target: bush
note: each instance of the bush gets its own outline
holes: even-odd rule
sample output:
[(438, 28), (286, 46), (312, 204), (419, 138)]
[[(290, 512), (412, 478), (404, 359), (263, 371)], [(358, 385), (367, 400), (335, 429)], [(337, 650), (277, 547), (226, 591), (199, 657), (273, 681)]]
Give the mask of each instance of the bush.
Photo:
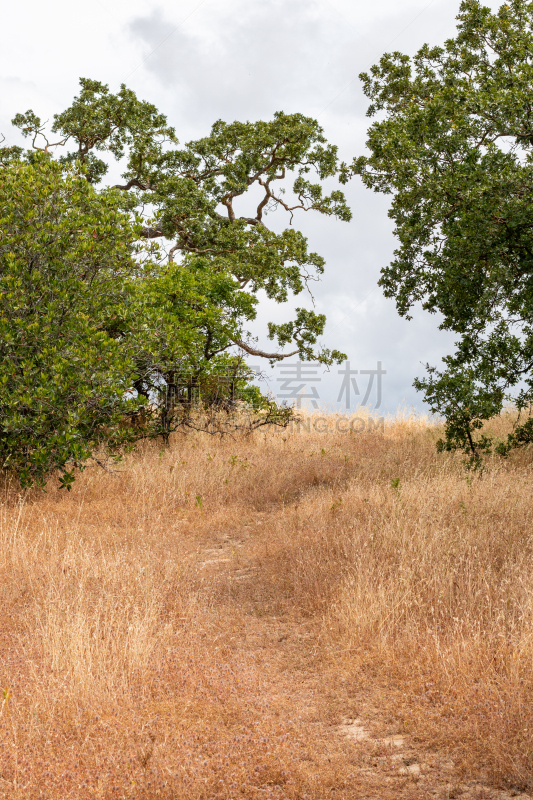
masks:
[(112, 453), (128, 437), (123, 416), (139, 403), (129, 392), (134, 364), (121, 328), (128, 302), (128, 279), (134, 273), (132, 224), (128, 215), (121, 210), (112, 192), (96, 192), (84, 176), (40, 154), (30, 164), (15, 160), (0, 167), (0, 407), (0, 466), (16, 473), (23, 486), (42, 485), (53, 471), (60, 470), (62, 484), (68, 488), (73, 479), (73, 469), (104, 444)]

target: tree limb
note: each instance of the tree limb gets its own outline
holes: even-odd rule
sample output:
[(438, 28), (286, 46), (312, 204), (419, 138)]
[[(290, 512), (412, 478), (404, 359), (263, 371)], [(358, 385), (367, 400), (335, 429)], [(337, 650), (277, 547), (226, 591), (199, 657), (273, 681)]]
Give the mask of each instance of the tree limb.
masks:
[(296, 350), (286, 354), (274, 353), (276, 354), (270, 354), (260, 350), (251, 347), (240, 340), (232, 339), (232, 341), (246, 352), (251, 355), (269, 359), (272, 360), (282, 360), (288, 357), (298, 354), (299, 350)]
[(156, 238), (164, 236), (163, 232), (157, 228), (149, 228), (148, 227), (141, 229), (140, 234), (141, 238), (150, 238), (148, 239)]
[(136, 187), (144, 191), (148, 191), (151, 187), (149, 185), (141, 183), (138, 178), (132, 178), (127, 184), (123, 185), (115, 185), (110, 188), (117, 189), (126, 191), (132, 188), (132, 187)]

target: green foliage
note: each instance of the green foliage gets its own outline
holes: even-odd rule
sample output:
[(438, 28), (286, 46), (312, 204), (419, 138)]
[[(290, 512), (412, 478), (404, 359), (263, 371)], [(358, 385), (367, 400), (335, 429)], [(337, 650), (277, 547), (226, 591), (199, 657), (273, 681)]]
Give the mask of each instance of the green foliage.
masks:
[[(67, 110), (55, 115), (51, 130), (57, 138), (51, 142), (41, 119), (31, 110), (15, 116), (13, 122), (32, 143), (32, 150), (0, 146), (0, 351), (0, 463), (17, 474), (24, 485), (41, 484), (57, 469), (67, 490), (78, 467), (101, 446), (118, 453), (122, 445), (142, 436), (156, 436), (195, 422), (181, 400), (168, 400), (177, 373), (190, 372), (205, 404), (226, 407), (239, 400), (257, 413), (252, 425), (287, 424), (291, 409), (280, 409), (254, 387), (233, 347), (272, 361), (295, 355), (327, 364), (344, 359), (340, 352), (314, 349), (325, 324), (325, 316), (299, 307), (294, 321), (268, 325), (268, 335), (279, 347), (292, 346), (290, 352), (257, 350), (245, 326), (256, 317), (259, 292), (280, 303), (301, 292), (324, 271), (324, 258), (310, 251), (305, 236), (291, 226), (295, 211), (314, 211), (348, 221), (351, 215), (341, 191), (323, 195), (322, 181), (339, 173), (337, 149), (326, 141), (318, 122), (301, 115), (277, 113), (271, 122), (215, 123), (209, 136), (179, 148), (175, 133), (157, 109), (123, 86), (116, 95), (98, 81), (80, 79), (81, 91)], [(123, 184), (100, 188), (111, 157), (124, 163)], [(288, 213), (291, 225), (278, 234), (265, 226), (266, 215), (278, 208)], [(230, 399), (221, 390), (220, 371), (237, 369)], [(235, 204), (242, 210), (252, 197), (254, 208), (248, 215), (238, 215)]]
[[(446, 418), (446, 437), (439, 447), (449, 450), (459, 448), (470, 453), (472, 466), (479, 465), (481, 453), (491, 451), (492, 441), (479, 433), (484, 421), (498, 414), (505, 402), (511, 400), (521, 409), (529, 408), (533, 394), (533, 206), (530, 201), (533, 182), (533, 2), (513, 0), (494, 13), (475, 0), (463, 0), (459, 11), (457, 36), (440, 47), (423, 46), (413, 59), (398, 52), (386, 55), (362, 79), (365, 92), (372, 102), (367, 115), (381, 115), (368, 131), (369, 156), (356, 158), (351, 168), (343, 166), (343, 181), (355, 172), (370, 189), (392, 195), (390, 215), (395, 222), (399, 245), (393, 262), (383, 270), (380, 283), (387, 297), (395, 297), (399, 313), (409, 318), (414, 305), (420, 303), (425, 310), (442, 315), (441, 328), (458, 333), (457, 352), (444, 359), (444, 370), (429, 369), (429, 376), (415, 382), (434, 410)], [(519, 429), (498, 452), (530, 441), (529, 421), (521, 434)]]
[(64, 173), (60, 165), (41, 155), (32, 166), (21, 163), (0, 169), (0, 446), (0, 466), (17, 474), (23, 485), (43, 485), (49, 475), (59, 469), (62, 487), (71, 488), (74, 466), (80, 466), (101, 445), (114, 452), (129, 438), (123, 419), (138, 403), (127, 395), (133, 373), (133, 363), (127, 347), (115, 336), (116, 320), (121, 317), (128, 302), (128, 281), (134, 270), (132, 231), (129, 216), (119, 209), (113, 193), (96, 193), (84, 177), (71, 171)]
[[(253, 347), (244, 325), (255, 317), (258, 291), (263, 290), (269, 298), (283, 304), (291, 293), (298, 295), (325, 270), (323, 257), (309, 251), (306, 237), (290, 226), (277, 234), (264, 223), (268, 213), (283, 208), (292, 220), (296, 211), (314, 211), (348, 221), (352, 217), (342, 192), (336, 190), (324, 196), (321, 181), (338, 173), (337, 148), (328, 144), (318, 123), (302, 115), (278, 112), (270, 122), (215, 122), (209, 136), (178, 148), (174, 131), (152, 105), (140, 101), (124, 85), (115, 96), (101, 83), (81, 78), (81, 92), (68, 109), (54, 117), (52, 130), (62, 138), (50, 145), (40, 119), (31, 111), (16, 116), (12, 122), (38, 146), (42, 140), (46, 153), (55, 146), (74, 142), (77, 149), (60, 157), (66, 163), (81, 161), (89, 181), (98, 182), (106, 170), (106, 164), (93, 151), (104, 151), (118, 159), (125, 158), (124, 184), (112, 187), (122, 194), (125, 208), (152, 211), (137, 234), (152, 245), (157, 239), (168, 243), (170, 265), (163, 267), (163, 248), (152, 247), (151, 255), (160, 268), (154, 270), (147, 287), (153, 298), (169, 290), (165, 310), (167, 324), (174, 313), (176, 326), (183, 321), (183, 292), (188, 282), (196, 295), (193, 312), (199, 314), (195, 330), (203, 333), (196, 338), (207, 359), (237, 344), (256, 356), (277, 360), (290, 354), (269, 353)], [(295, 347), (291, 354), (329, 364), (345, 358), (339, 351), (313, 350), (325, 327), (325, 318), (310, 310), (298, 309), (296, 321), (269, 327), (269, 337), (281, 347), (292, 342)], [(248, 215), (237, 215), (236, 202), (242, 208), (246, 194), (255, 199)], [(285, 196), (290, 175), (293, 179), (289, 197)], [(171, 268), (177, 253), (180, 257), (179, 267)]]

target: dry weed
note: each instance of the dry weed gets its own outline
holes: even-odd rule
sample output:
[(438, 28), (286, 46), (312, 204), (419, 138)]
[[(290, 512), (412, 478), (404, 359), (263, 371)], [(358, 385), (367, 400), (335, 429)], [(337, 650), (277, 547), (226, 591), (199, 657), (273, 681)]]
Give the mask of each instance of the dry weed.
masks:
[[(386, 421), (384, 433), (349, 433), (333, 414), (316, 430), (312, 420), (299, 430), (275, 430), (219, 440), (200, 435), (175, 436), (169, 449), (148, 445), (125, 461), (114, 478), (92, 467), (80, 475), (70, 496), (50, 485), (47, 494), (29, 493), (18, 498), (7, 486), (0, 510), (0, 798), (135, 798), (322, 797), (334, 787), (338, 797), (358, 797), (357, 764), (330, 746), (304, 718), (301, 676), (319, 668), (331, 681), (363, 686), (398, 725), (429, 746), (450, 754), (463, 775), (483, 774), (495, 784), (533, 789), (533, 638), (533, 552), (530, 453), (515, 454), (508, 462), (490, 461), (482, 478), (465, 474), (460, 458), (435, 454), (438, 427), (426, 419), (405, 416)], [(282, 671), (269, 647), (249, 644), (278, 628), (284, 618), (314, 630), (312, 650), (294, 649), (294, 672)]]

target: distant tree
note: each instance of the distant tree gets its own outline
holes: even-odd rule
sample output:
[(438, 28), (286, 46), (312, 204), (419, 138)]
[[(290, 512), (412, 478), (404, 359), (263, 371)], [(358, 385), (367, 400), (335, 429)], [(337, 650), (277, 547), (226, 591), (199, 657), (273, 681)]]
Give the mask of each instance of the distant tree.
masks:
[[(440, 47), (423, 46), (413, 59), (401, 53), (386, 54), (362, 79), (365, 92), (372, 102), (367, 115), (380, 117), (368, 130), (369, 155), (357, 158), (344, 175), (359, 174), (368, 187), (392, 196), (390, 212), (400, 244), (393, 262), (383, 270), (380, 282), (387, 297), (394, 297), (400, 314), (409, 318), (415, 304), (442, 315), (441, 328), (458, 333), (457, 352), (446, 357), (443, 371), (428, 366), (429, 376), (414, 383), (434, 410), (446, 418), (446, 435), (439, 448), (448, 450), (462, 448), (475, 466), (495, 444), (479, 431), (485, 421), (498, 414), (509, 399), (523, 412), (530, 409), (533, 398), (533, 110), (533, 2), (513, 0), (494, 13), (476, 0), (464, 0), (459, 8), (457, 36)], [(499, 452), (533, 441), (533, 419), (527, 415), (506, 442), (498, 445)]]

